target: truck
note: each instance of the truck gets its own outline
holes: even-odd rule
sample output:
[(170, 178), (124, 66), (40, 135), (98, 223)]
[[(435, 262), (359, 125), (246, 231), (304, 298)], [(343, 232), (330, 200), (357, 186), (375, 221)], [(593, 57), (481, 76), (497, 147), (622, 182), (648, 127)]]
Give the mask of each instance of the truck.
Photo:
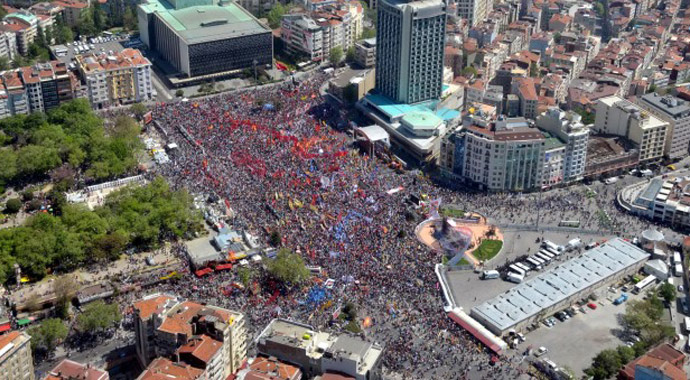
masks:
[(506, 279), (511, 282), (518, 284), (522, 282), (524, 280), (524, 276), (512, 272), (508, 272), (507, 276), (506, 274)]
[(615, 305), (619, 305), (623, 303), (628, 300), (628, 296), (626, 293), (622, 293), (621, 296), (614, 300), (613, 303)]
[(577, 238), (570, 240), (566, 245), (566, 249), (570, 251), (571, 250), (577, 249), (581, 247), (582, 246), (582, 242), (581, 239)]
[(674, 265), (674, 276), (678, 277), (682, 276), (683, 271), (682, 264), (679, 263)]
[(500, 275), (498, 271), (494, 270), (484, 270), (481, 275), (481, 279), (486, 280), (490, 279), (494, 279), (499, 278)]

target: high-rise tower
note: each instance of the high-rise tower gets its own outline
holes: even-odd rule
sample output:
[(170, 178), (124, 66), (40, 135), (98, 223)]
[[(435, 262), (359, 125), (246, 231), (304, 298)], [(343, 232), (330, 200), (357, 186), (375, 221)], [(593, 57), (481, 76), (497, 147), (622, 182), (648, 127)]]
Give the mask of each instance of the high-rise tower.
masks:
[(398, 102), (410, 104), (431, 100), (438, 100), (441, 96), (442, 86), (446, 15), (446, 3), (441, 0), (408, 1), (402, 0), (379, 0), (378, 7), (376, 73), (376, 91)]

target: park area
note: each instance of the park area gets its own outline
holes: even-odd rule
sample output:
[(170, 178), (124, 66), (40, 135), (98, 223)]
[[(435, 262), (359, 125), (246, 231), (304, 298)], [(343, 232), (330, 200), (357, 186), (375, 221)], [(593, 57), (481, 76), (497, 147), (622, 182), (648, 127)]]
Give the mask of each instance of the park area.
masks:
[(503, 246), (503, 240), (483, 240), (477, 249), (472, 251), (472, 255), (478, 260), (485, 262), (491, 259), (497, 255), (501, 250)]

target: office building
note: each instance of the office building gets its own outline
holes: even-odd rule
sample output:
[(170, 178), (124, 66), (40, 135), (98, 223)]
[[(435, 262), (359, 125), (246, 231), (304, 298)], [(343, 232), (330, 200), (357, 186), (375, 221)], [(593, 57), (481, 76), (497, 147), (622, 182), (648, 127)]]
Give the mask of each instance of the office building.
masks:
[(530, 126), (524, 118), (508, 118), (497, 121), (486, 126), (474, 124), (464, 127), (464, 138), (455, 141), (455, 171), (460, 177), (482, 189), (492, 191), (526, 191), (540, 188), (543, 178), (545, 137), (539, 130)]
[(154, 92), (151, 77), (151, 63), (136, 49), (125, 49), (121, 52), (112, 54), (100, 53), (91, 53), (75, 57), (78, 70), (86, 87), (89, 100), (94, 108), (101, 108), (111, 105), (124, 104), (149, 100), (153, 98)]
[(0, 336), (0, 374), (3, 379), (20, 380), (34, 380), (34, 369), (30, 341), (31, 337), (23, 332), (13, 331)]
[(108, 372), (94, 367), (92, 365), (79, 363), (68, 359), (64, 359), (51, 370), (48, 373), (42, 380), (72, 380), (76, 379), (95, 380), (109, 380), (110, 378)]
[(410, 104), (433, 100), (441, 98), (443, 71), (446, 19), (446, 4), (440, 0), (409, 1), (393, 0), (380, 0), (377, 5), (378, 9), (376, 67), (376, 91), (396, 102)]
[(637, 273), (650, 255), (636, 246), (620, 238), (614, 238), (601, 245), (532, 278), (495, 297), (471, 309), (470, 316), (496, 335), (500, 336), (513, 329), (519, 331), (523, 330), (530, 324), (539, 322), (542, 318), (590, 296), (601, 289), (605, 289), (609, 285), (620, 281), (627, 276)]
[(556, 107), (552, 107), (538, 117), (536, 121), (536, 126), (540, 129), (559, 139), (565, 145), (565, 149), (563, 165), (563, 182), (566, 183), (581, 180), (584, 175), (587, 156), (587, 150), (589, 139), (589, 129), (581, 123), (581, 116), (573, 112), (565, 112)]
[(175, 358), (180, 362), (203, 371), (208, 380), (223, 380), (237, 371), (246, 359), (247, 343), (247, 331), (243, 314), (219, 307), (182, 300), (168, 294), (154, 294), (134, 303), (135, 317), (136, 350), (138, 358), (143, 367), (148, 367), (157, 357)]
[(628, 138), (639, 146), (639, 162), (659, 161), (664, 155), (664, 149), (669, 123), (654, 116), (648, 111), (643, 110), (637, 105), (616, 96), (601, 99), (597, 102), (594, 128), (597, 132), (608, 135), (622, 136)]
[(216, 74), (230, 74), (240, 72), (244, 69), (258, 67), (268, 67), (272, 66), (273, 50), (271, 30), (259, 22), (255, 17), (232, 1), (224, 0), (150, 0), (138, 6), (138, 21), (141, 40), (151, 49), (155, 51), (180, 73), (188, 77), (193, 77)]
[(660, 95), (656, 93), (649, 93), (639, 98), (638, 103), (640, 107), (651, 112), (659, 118), (669, 123), (669, 127), (666, 136), (664, 151), (664, 155), (671, 159), (681, 159), (687, 156), (690, 142), (690, 103), (677, 97), (670, 95)]
[(558, 185), (562, 183), (564, 178), (564, 167), (566, 152), (566, 146), (558, 138), (552, 137), (546, 138), (543, 146), (544, 154), (544, 160), (542, 170), (542, 180), (541, 184), (542, 188), (546, 188)]
[(488, 3), (492, 0), (460, 0), (456, 2), (458, 14), (459, 18), (466, 19), (470, 27), (473, 27), (479, 24), (486, 19), (488, 13), (487, 9)]
[(326, 373), (338, 373), (359, 380), (380, 380), (382, 376), (381, 364), (383, 347), (346, 335), (335, 336), (324, 332), (316, 331), (313, 327), (308, 325), (281, 319), (274, 319), (262, 332), (257, 340), (257, 350), (260, 354), (276, 358), (284, 362), (300, 367), (305, 376), (309, 378)]
[(371, 38), (369, 39), (365, 39), (355, 43), (355, 62), (362, 67), (366, 68), (373, 67), (376, 62), (376, 38)]

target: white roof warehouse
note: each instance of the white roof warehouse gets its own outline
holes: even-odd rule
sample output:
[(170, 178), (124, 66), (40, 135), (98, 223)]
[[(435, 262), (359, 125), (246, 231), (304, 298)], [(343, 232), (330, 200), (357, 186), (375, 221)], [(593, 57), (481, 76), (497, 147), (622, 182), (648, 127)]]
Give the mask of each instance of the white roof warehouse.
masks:
[(470, 315), (494, 333), (500, 336), (512, 329), (520, 330), (525, 326), (539, 320), (548, 315), (568, 306), (577, 301), (588, 296), (597, 289), (606, 286), (638, 271), (650, 255), (636, 246), (620, 238), (615, 238), (581, 255), (557, 266), (471, 309)]

